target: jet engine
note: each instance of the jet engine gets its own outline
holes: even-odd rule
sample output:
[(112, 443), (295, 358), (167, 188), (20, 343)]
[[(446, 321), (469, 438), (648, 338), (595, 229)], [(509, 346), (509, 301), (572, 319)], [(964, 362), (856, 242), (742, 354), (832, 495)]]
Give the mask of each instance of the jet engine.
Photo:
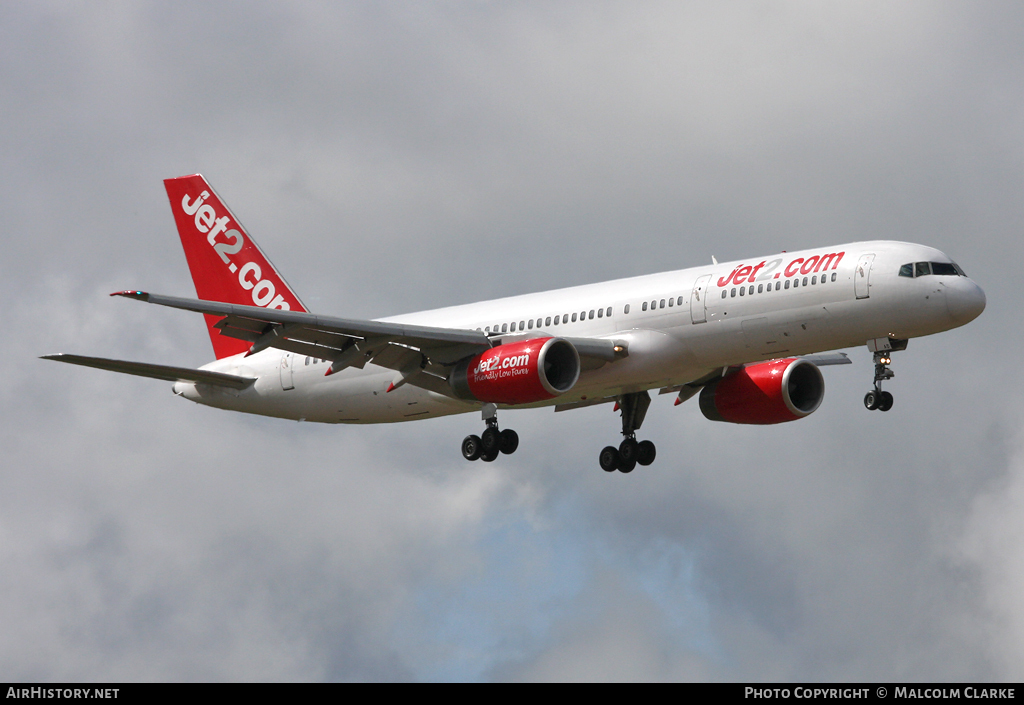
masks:
[(457, 396), (464, 399), (503, 404), (525, 404), (549, 399), (568, 392), (577, 381), (580, 373), (580, 357), (574, 346), (566, 340), (558, 338), (538, 338), (500, 345), (457, 364), (450, 373), (448, 381)]
[(796, 420), (812, 413), (820, 406), (824, 395), (824, 380), (819, 368), (809, 361), (797, 358), (790, 358), (747, 365), (704, 387), (701, 392), (699, 402), (702, 413), (711, 420), (742, 424), (774, 424)]

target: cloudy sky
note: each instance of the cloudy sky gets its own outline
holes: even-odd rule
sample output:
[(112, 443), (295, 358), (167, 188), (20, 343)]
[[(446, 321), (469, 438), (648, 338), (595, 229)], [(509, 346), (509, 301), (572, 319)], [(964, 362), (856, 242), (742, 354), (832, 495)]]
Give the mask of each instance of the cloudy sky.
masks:
[[(1024, 253), (1024, 9), (1019, 2), (374, 3), (3, 3), (0, 7), (0, 291), (8, 312), (0, 342), (0, 624), (0, 673), (12, 680), (1022, 679), (1024, 670), (1024, 458), (1019, 271)], [(706, 421), (693, 401), (674, 409), (669, 396), (656, 397), (640, 435), (658, 443), (659, 461), (628, 476), (600, 472), (596, 454), (619, 433), (610, 408), (504, 413), (523, 439), (518, 453), (490, 465), (462, 461), (457, 444), (481, 426), (476, 414), (388, 427), (327, 427), (231, 414), (175, 399), (168, 384), (37, 360), (60, 351), (197, 367), (213, 357), (201, 317), (105, 296), (128, 286), (184, 297), (194, 293), (160, 180), (196, 171), (205, 174), (312, 309), (337, 316), (374, 317), (771, 252), (879, 237), (933, 244), (957, 260), (988, 293), (987, 312), (965, 328), (915, 341), (894, 359), (894, 411), (868, 414), (860, 401), (871, 380), (870, 353), (852, 349), (853, 366), (826, 369), (827, 397), (819, 412), (797, 423), (754, 429)]]

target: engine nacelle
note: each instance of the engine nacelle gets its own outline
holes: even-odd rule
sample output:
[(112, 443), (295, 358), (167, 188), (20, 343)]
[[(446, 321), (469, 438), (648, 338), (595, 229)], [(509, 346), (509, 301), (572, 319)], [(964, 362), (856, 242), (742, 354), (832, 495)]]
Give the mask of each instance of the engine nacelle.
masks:
[(806, 360), (791, 358), (748, 365), (703, 388), (699, 400), (701, 410), (707, 419), (742, 424), (774, 424), (796, 420), (812, 413), (820, 406), (824, 395), (824, 379), (818, 367)]
[(575, 385), (580, 373), (580, 358), (574, 346), (561, 338), (537, 338), (498, 346), (456, 365), (447, 380), (457, 396), (461, 398), (493, 403), (521, 404), (547, 400), (567, 392)]

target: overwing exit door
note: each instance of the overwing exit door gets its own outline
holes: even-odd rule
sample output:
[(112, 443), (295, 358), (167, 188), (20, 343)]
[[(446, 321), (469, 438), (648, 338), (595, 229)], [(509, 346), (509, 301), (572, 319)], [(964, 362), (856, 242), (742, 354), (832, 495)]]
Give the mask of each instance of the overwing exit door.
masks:
[(294, 353), (286, 353), (281, 357), (280, 368), (280, 377), (281, 385), (283, 390), (289, 390), (294, 389), (294, 384), (293, 377), (294, 371), (293, 367), (294, 361)]

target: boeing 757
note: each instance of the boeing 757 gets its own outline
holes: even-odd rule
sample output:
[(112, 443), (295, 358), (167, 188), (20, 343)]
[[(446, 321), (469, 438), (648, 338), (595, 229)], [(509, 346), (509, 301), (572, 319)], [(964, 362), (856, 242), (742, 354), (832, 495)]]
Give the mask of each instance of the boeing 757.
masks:
[(497, 424), (498, 410), (552, 406), (556, 412), (609, 403), (621, 412), (621, 442), (601, 449), (598, 462), (605, 471), (626, 473), (655, 461), (655, 444), (636, 438), (651, 401), (650, 391), (676, 395), (676, 405), (698, 394), (700, 410), (710, 420), (744, 424), (771, 424), (793, 421), (813, 413), (822, 403), (825, 385), (820, 366), (851, 362), (839, 349), (867, 346), (874, 359), (873, 385), (863, 399), (867, 410), (890, 411), (895, 400), (881, 385), (892, 377), (891, 354), (906, 349), (909, 340), (963, 326), (981, 314), (987, 302), (983, 291), (948, 255), (928, 246), (896, 241), (867, 241), (765, 256), (449, 307), (374, 320), (340, 318), (311, 313), (203, 177), (197, 174), (164, 181), (198, 298), (182, 298), (131, 290), (111, 295), (204, 314), (216, 360), (197, 369), (65, 354), (43, 356), (53, 360), (171, 381), (174, 394), (197, 403), (223, 409), (295, 420), (329, 423), (387, 423), (471, 412), (481, 412), (484, 431), (464, 438), (461, 449), (465, 459), (491, 461), (518, 448), (518, 434)]

